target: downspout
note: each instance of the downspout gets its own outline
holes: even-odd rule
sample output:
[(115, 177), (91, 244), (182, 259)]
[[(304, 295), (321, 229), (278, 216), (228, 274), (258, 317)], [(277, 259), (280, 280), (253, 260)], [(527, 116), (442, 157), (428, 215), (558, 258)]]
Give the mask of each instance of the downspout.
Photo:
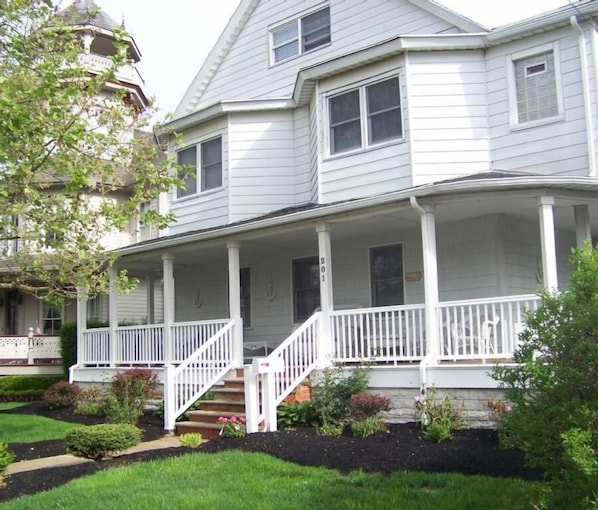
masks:
[(584, 101), (588, 154), (589, 177), (597, 177), (593, 121), (589, 79), (588, 73), (587, 52), (586, 43), (584, 33), (579, 24), (576, 16), (571, 16), (570, 19), (571, 26), (579, 32), (578, 40), (580, 59), (581, 76)]
[(420, 214), (422, 235), (422, 247), (424, 267), (425, 319), (426, 353), (419, 365), (420, 385), (421, 391), (425, 392), (428, 386), (427, 367), (436, 361), (438, 340), (438, 326), (437, 322), (438, 296), (437, 259), (436, 251), (435, 230), (433, 209), (424, 209), (417, 201), (416, 197), (410, 196), (410, 205)]

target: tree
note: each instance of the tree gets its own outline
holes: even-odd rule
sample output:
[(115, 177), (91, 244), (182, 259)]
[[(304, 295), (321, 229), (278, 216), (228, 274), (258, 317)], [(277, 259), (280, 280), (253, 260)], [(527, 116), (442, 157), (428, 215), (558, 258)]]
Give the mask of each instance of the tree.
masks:
[[(108, 83), (114, 84), (116, 70), (127, 62), (126, 33), (117, 30), (115, 34), (117, 51), (110, 59), (110, 65), (99, 74), (90, 74), (81, 63), (82, 40), (68, 24), (51, 0), (0, 0), (0, 287), (17, 288), (53, 302), (75, 297), (77, 288), (82, 288), (89, 298), (106, 291), (115, 255), (106, 251), (103, 241), (109, 234), (121, 231), (138, 219), (140, 205), (157, 198), (159, 194), (178, 184), (176, 164), (167, 158), (161, 157), (152, 135), (134, 130), (145, 125), (152, 112), (141, 115), (124, 88), (112, 87), (111, 92), (106, 93)], [(149, 211), (140, 215), (140, 221), (163, 228), (173, 217)], [(119, 288), (129, 288), (132, 283), (122, 271), (116, 282)]]
[(552, 486), (550, 508), (587, 508), (598, 503), (598, 250), (588, 245), (584, 250), (575, 250), (571, 259), (575, 268), (568, 290), (559, 294), (543, 293), (540, 308), (528, 314), (524, 330), (520, 336), (521, 345), (514, 355), (516, 366), (496, 366), (492, 375), (504, 386), (507, 399), (513, 403), (512, 411), (505, 414), (502, 426), (513, 443), (524, 450), (530, 464), (545, 469)]

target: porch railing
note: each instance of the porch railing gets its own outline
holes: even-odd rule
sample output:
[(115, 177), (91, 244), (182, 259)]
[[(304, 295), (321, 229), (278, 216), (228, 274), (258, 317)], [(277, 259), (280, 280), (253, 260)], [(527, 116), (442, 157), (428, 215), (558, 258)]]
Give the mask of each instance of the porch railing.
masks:
[(173, 324), (171, 330), (173, 345), (173, 362), (179, 363), (185, 360), (201, 347), (206, 341), (212, 337), (224, 326), (229, 323), (229, 319), (223, 319), (219, 320), (212, 320), (189, 322), (181, 322)]
[(81, 366), (107, 366), (111, 364), (110, 347), (110, 328), (94, 328), (82, 331), (82, 343), (81, 348), (82, 352), (78, 354)]
[(350, 310), (334, 311), (330, 313), (331, 323), (331, 333), (334, 344), (333, 359), (339, 362), (355, 362), (370, 361), (391, 362), (395, 363), (421, 360), (425, 354), (425, 336), (424, 305), (409, 305)]
[(440, 360), (483, 360), (506, 359), (511, 358), (518, 344), (518, 334), (522, 330), (525, 312), (529, 310), (535, 310), (541, 301), (537, 295), (521, 295), (504, 297), (461, 301), (443, 302), (439, 304), (440, 343), (438, 356)]
[[(277, 431), (276, 408), (314, 369), (318, 360), (318, 346), (319, 330), (321, 323), (321, 312), (316, 312), (269, 355), (266, 359), (266, 364), (270, 366), (282, 366), (282, 371), (275, 371), (271, 373), (265, 373), (261, 376), (263, 402), (261, 406), (263, 413), (258, 413), (259, 399), (254, 396), (258, 391), (259, 374), (253, 374), (246, 389), (246, 401), (248, 425), (248, 431), (255, 432), (259, 423), (264, 422), (265, 430), (272, 431)], [(249, 402), (254, 404), (249, 406)]]
[(34, 336), (30, 338), (27, 336), (0, 336), (0, 360), (6, 360), (17, 363), (32, 363), (42, 360), (55, 360), (61, 358), (60, 343), (59, 337), (55, 336)]
[(210, 338), (205, 341), (194, 353), (178, 366), (166, 365), (164, 373), (165, 408), (165, 430), (174, 430), (176, 418), (182, 414), (185, 410), (222, 378), (233, 368), (233, 341), (236, 327), (242, 327), (235, 319), (229, 321)]
[(117, 340), (116, 351), (115, 364), (126, 365), (158, 365), (164, 363), (164, 325), (160, 324), (156, 325), (128, 326), (120, 327), (116, 329), (116, 336)]

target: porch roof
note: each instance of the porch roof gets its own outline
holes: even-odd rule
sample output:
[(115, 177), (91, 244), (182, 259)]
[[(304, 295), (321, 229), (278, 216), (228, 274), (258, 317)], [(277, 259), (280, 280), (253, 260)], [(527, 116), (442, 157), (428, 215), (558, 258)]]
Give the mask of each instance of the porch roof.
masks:
[(329, 216), (354, 212), (361, 212), (367, 209), (409, 201), (412, 196), (418, 199), (430, 199), (437, 197), (479, 193), (537, 189), (542, 192), (553, 190), (598, 193), (598, 180), (590, 177), (572, 176), (543, 176), (494, 170), (450, 179), (367, 197), (351, 199), (327, 204), (306, 203), (273, 211), (265, 215), (219, 226), (189, 231), (145, 241), (115, 250), (118, 255), (123, 256), (144, 253), (194, 242), (211, 240), (244, 233), (311, 220), (322, 219)]

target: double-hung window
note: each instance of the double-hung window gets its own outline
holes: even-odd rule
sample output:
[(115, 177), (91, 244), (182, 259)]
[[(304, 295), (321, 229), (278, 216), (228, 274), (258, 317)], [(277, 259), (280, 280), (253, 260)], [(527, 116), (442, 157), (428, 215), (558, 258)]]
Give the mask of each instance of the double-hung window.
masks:
[(516, 125), (537, 122), (558, 117), (562, 111), (562, 99), (560, 90), (559, 75), (558, 52), (554, 44), (536, 49), (536, 53), (520, 53), (510, 56), (511, 98), (511, 124)]
[(402, 138), (402, 125), (399, 80), (397, 76), (366, 85), (329, 97), (328, 102), (328, 111), (330, 127), (330, 154), (332, 155), (359, 149)]
[(402, 244), (394, 244), (392, 245), (370, 248), (370, 270), (372, 305), (376, 307), (380, 306), (399, 305), (404, 304), (403, 260)]
[(42, 330), (43, 334), (54, 335), (58, 335), (62, 325), (63, 315), (63, 311), (61, 307), (58, 307), (47, 302), (42, 302), (42, 320), (43, 328)]
[(294, 303), (293, 318), (294, 322), (297, 323), (304, 321), (311, 316), (315, 309), (320, 306), (320, 269), (318, 256), (293, 260), (292, 272), (293, 276), (293, 299)]
[(218, 188), (222, 186), (222, 138), (218, 137), (177, 152), (177, 160), (178, 164), (184, 167), (179, 174), (179, 178), (184, 181), (186, 185), (185, 189), (177, 188), (177, 198), (182, 198), (213, 189)]
[(271, 38), (272, 60), (275, 64), (296, 56), (318, 48), (331, 42), (330, 15), (330, 9), (327, 7), (304, 16), (271, 30)]

